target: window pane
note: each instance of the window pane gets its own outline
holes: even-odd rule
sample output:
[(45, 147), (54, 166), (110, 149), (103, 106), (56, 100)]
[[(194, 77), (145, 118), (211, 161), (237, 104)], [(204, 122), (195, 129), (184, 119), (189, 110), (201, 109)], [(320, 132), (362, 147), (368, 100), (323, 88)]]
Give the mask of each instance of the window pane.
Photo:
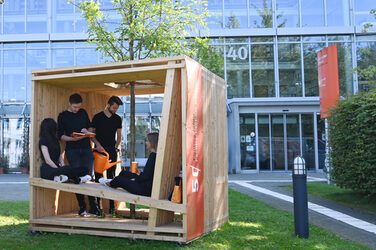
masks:
[[(351, 43), (337, 43), (338, 49), (338, 63), (339, 71), (340, 91), (340, 95), (343, 96), (348, 96), (353, 94), (353, 90), (352, 59), (352, 48)], [(335, 44), (333, 43), (329, 43), (329, 45)]]
[(24, 68), (25, 61), (24, 50), (15, 49), (17, 50), (4, 50), (4, 101), (24, 101), (26, 92), (25, 85), (25, 66)]
[(272, 1), (270, 0), (250, 0), (249, 2), (250, 14), (250, 27), (255, 28), (272, 28), (273, 26), (273, 20)]
[(222, 16), (223, 12), (222, 5), (222, 0), (210, 0), (212, 1), (208, 1), (208, 5), (207, 7), (210, 13), (211, 13), (211, 17), (208, 18), (208, 28), (211, 29), (217, 29), (222, 28), (222, 22), (223, 24)]
[(309, 114), (303, 114), (301, 115), (302, 127), (302, 143), (303, 157), (305, 161), (307, 170), (314, 170), (315, 168), (315, 159), (314, 134), (314, 130), (313, 115)]
[[(83, 12), (79, 11), (75, 13), (75, 19), (76, 17), (75, 24), (75, 32), (82, 33), (87, 31), (88, 27), (86, 20), (82, 17), (82, 13)], [(78, 3), (83, 2), (86, 0), (75, 0), (76, 4), (80, 4)]]
[(299, 115), (286, 115), (286, 129), (287, 133), (286, 138), (287, 136), (287, 156), (288, 168), (290, 171), (293, 167), (293, 164), (294, 158), (300, 155), (300, 143), (299, 122)]
[(354, 1), (354, 9), (355, 21), (355, 25), (359, 26), (363, 26), (367, 23), (371, 23), (376, 24), (376, 21), (374, 17), (370, 14), (370, 10), (372, 9), (376, 9), (376, 1), (372, 0), (358, 0)]
[(27, 73), (26, 77), (27, 81), (27, 101), (30, 102), (31, 100), (31, 70), (36, 69), (43, 69), (48, 67), (47, 62), (48, 54), (48, 50), (44, 49), (40, 49), (32, 50), (28, 49), (26, 57), (27, 61)]
[(239, 120), (240, 122), (240, 135), (241, 141), (240, 139), (241, 157), (241, 169), (244, 170), (256, 169), (256, 148), (255, 125), (255, 114), (240, 114)]
[(248, 27), (247, 14), (247, 0), (224, 0), (224, 8), (225, 24), (225, 28), (235, 29), (240, 28), (246, 28)]
[[(150, 121), (149, 117), (136, 117), (136, 144), (135, 148), (136, 154), (136, 158), (146, 158), (149, 156), (150, 152), (147, 151), (145, 141), (146, 136), (150, 131)], [(130, 118), (128, 117), (126, 118), (127, 130), (127, 157), (129, 160), (130, 156), (130, 139), (131, 135), (130, 134)]]
[(259, 136), (258, 134), (259, 152), (259, 164), (260, 170), (270, 170), (270, 143), (269, 138), (270, 140), (269, 131), (269, 115), (258, 115), (258, 130)]
[(331, 1), (326, 1), (327, 21), (327, 25), (330, 26), (349, 26), (350, 24), (350, 13), (349, 0), (329, 0)]
[(52, 67), (62, 67), (73, 66), (74, 64), (74, 53), (73, 48), (71, 49), (67, 48), (65, 49), (52, 49)]
[(279, 75), (280, 97), (291, 97), (302, 96), (302, 82), (300, 48), (300, 44), (278, 44), (278, 53), (279, 71)]
[(227, 70), (228, 98), (246, 97), (250, 97), (250, 90), (249, 67), (249, 60), (248, 56), (249, 54), (248, 45), (232, 45), (230, 46), (226, 46), (226, 62)]
[(69, 4), (66, 0), (56, 0), (54, 1), (53, 2), (53, 15), (52, 13), (53, 32), (60, 33), (74, 32), (74, 11), (73, 4)]
[(252, 77), (253, 97), (275, 97), (275, 85), (274, 62), (274, 56), (273, 45), (269, 44), (258, 44), (256, 45), (252, 45), (251, 49), (251, 53), (252, 57), (251, 58)]
[(322, 49), (326, 47), (324, 43), (316, 43), (314, 44), (303, 44), (304, 68), (305, 93), (306, 96), (319, 96), (318, 83), (317, 59), (317, 53)]
[(299, 1), (297, 0), (277, 0), (276, 3), (277, 1), (276, 7), (277, 5), (276, 13), (277, 23), (277, 27), (281, 28), (282, 27), (299, 27)]
[(26, 11), (27, 15), (27, 22), (26, 29), (27, 33), (46, 33), (47, 31), (47, 0), (27, 0), (27, 7)]
[(22, 155), (22, 145), (23, 139), (22, 141), (23, 129), (23, 118), (13, 119), (6, 118), (3, 120), (4, 124), (4, 131), (3, 129), (4, 135), (4, 139), (3, 143), (4, 151), (4, 155), (8, 157), (9, 167), (10, 168), (16, 168), (21, 159)]
[(20, 0), (16, 1), (7, 1), (3, 4), (4, 26), (4, 33), (7, 34), (20, 34), (25, 33), (25, 1), (23, 0)]
[(324, 26), (324, 10), (323, 1), (321, 0), (301, 0), (302, 21), (302, 27), (305, 27), (310, 26), (308, 27), (317, 26)]
[[(357, 64), (360, 69), (366, 69), (370, 66), (372, 65), (376, 65), (376, 42), (360, 42), (358, 43), (357, 44)], [(359, 89), (367, 91), (369, 90), (370, 85), (368, 80), (359, 76), (358, 80), (359, 88)], [(376, 81), (376, 78), (372, 80)]]
[(79, 48), (81, 49), (76, 49), (76, 65), (82, 65), (93, 64), (97, 64), (98, 62), (98, 55), (97, 50), (96, 52), (94, 48)]
[(325, 119), (320, 119), (320, 115), (317, 115), (317, 124), (318, 142), (318, 155), (319, 165), (319, 169), (323, 169), (325, 165), (325, 156), (326, 158), (325, 152), (326, 144), (325, 125)]
[(272, 121), (271, 125), (272, 147), (272, 170), (285, 170), (285, 160), (284, 139), (284, 132), (283, 115), (272, 115), (271, 120)]

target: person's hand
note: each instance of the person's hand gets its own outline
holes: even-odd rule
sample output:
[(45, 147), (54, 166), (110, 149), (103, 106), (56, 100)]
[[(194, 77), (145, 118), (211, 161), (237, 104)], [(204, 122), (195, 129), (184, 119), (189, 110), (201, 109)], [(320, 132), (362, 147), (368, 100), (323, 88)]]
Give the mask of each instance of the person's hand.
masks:
[(81, 133), (88, 133), (89, 131), (85, 128), (84, 127), (81, 131)]
[(61, 167), (65, 165), (64, 159), (61, 157), (59, 157), (59, 166)]
[(136, 174), (139, 175), (140, 175), (141, 172), (140, 172), (138, 168)]
[(104, 148), (100, 145), (99, 145), (96, 147), (98, 152), (103, 152), (104, 150)]

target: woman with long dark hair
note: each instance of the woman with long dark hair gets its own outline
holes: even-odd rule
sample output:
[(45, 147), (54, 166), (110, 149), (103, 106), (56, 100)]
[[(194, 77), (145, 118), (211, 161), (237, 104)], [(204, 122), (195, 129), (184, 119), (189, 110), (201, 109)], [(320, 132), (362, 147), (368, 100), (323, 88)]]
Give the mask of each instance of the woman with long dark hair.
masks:
[(122, 171), (118, 176), (113, 179), (108, 179), (100, 178), (99, 181), (101, 184), (115, 188), (121, 187), (131, 193), (146, 196), (151, 196), (152, 187), (156, 157), (156, 153), (158, 141), (158, 133), (149, 133), (146, 137), (146, 143), (147, 149), (151, 151), (146, 164), (143, 172), (133, 173), (126, 171)]
[(57, 136), (57, 123), (51, 118), (47, 118), (42, 121), (40, 126), (39, 143), (39, 147), (43, 163), (40, 169), (40, 174), (43, 179), (53, 180), (57, 182), (67, 182), (70, 178), (75, 184), (87, 182), (91, 180), (91, 176), (86, 174), (87, 172), (85, 168), (73, 168), (68, 166), (64, 166), (64, 161), (61, 155), (60, 145)]

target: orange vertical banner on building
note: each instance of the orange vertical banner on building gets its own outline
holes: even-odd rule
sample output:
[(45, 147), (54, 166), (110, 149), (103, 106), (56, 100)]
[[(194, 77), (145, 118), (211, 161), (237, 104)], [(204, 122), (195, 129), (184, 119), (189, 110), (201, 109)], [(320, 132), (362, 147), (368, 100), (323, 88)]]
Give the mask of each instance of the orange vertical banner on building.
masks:
[(187, 182), (187, 240), (189, 241), (202, 235), (204, 231), (204, 179), (203, 156), (203, 102), (202, 93), (203, 89), (202, 76), (202, 66), (198, 63), (188, 58), (187, 57), (186, 62), (187, 90), (186, 128), (186, 160)]
[(326, 48), (325, 48), (317, 53), (318, 71), (319, 88), (320, 104), (320, 110), (321, 118), (327, 118), (329, 109), (335, 107), (339, 99), (339, 81), (338, 64), (337, 45), (335, 44)]

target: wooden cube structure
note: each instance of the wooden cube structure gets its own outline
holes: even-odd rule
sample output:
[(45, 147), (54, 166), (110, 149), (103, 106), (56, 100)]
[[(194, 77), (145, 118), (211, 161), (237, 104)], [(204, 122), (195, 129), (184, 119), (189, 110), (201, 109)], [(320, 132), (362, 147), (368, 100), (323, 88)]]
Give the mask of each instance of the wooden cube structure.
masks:
[[(226, 82), (188, 57), (180, 56), (136, 61), (36, 70), (32, 70), (31, 148), (30, 195), (30, 230), (40, 231), (73, 233), (114, 237), (138, 238), (180, 242), (185, 243), (216, 229), (228, 220), (228, 173), (226, 98)], [(136, 82), (136, 95), (164, 93), (164, 97), (152, 193), (151, 197), (130, 194), (126, 190), (109, 188), (94, 182), (79, 184), (58, 183), (40, 178), (41, 157), (38, 147), (40, 122), (49, 117), (56, 120), (59, 113), (67, 109), (69, 96), (74, 93), (80, 93), (83, 98), (83, 106), (91, 117), (103, 109), (111, 95), (125, 96), (130, 94), (129, 82)], [(101, 218), (81, 217), (77, 215), (78, 207), (75, 193), (149, 206), (148, 219)], [(168, 198), (174, 187), (174, 177), (179, 176), (181, 170), (183, 187), (182, 204), (171, 203)], [(176, 215), (180, 215), (181, 220), (176, 220)]]

